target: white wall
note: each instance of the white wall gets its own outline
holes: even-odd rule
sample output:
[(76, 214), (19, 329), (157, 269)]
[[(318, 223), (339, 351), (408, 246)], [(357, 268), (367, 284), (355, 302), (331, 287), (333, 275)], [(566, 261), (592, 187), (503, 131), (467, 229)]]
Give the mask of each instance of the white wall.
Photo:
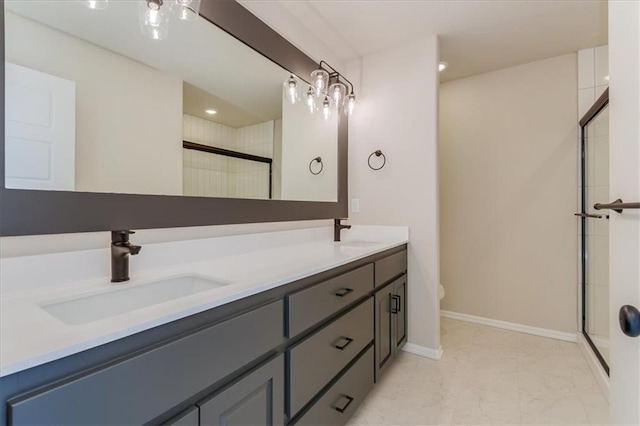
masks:
[(441, 282), (447, 292), (441, 307), (445, 310), (575, 334), (577, 312), (576, 287), (577, 229), (574, 215), (577, 201), (577, 61), (574, 53), (445, 83), (440, 86), (440, 156)]
[[(437, 155), (438, 105), (438, 38), (433, 36), (380, 53), (349, 64), (346, 72), (350, 80), (356, 80), (358, 100), (357, 108), (350, 122), (349, 137), (349, 195), (360, 201), (360, 213), (350, 213), (350, 223), (380, 225), (408, 225), (410, 230), (408, 277), (408, 342), (425, 348), (427, 353), (434, 356), (439, 348), (439, 309), (438, 286), (439, 279), (438, 238), (438, 172)], [(387, 164), (381, 171), (372, 171), (367, 164), (368, 155), (379, 148), (387, 156)]]
[(5, 16), (6, 56), (7, 61), (76, 82), (76, 191), (136, 193), (177, 195), (182, 193), (182, 81), (130, 59), (7, 11)]
[[(612, 199), (620, 198), (627, 202), (640, 201), (640, 2), (609, 1), (609, 66), (611, 75), (610, 82), (610, 162), (610, 186)], [(611, 211), (610, 230), (610, 324), (611, 348), (610, 409), (612, 424), (640, 425), (640, 340), (622, 335), (617, 318), (620, 307), (629, 303), (640, 309), (640, 217), (640, 210), (625, 210), (621, 216)]]
[[(337, 201), (337, 148), (338, 126), (337, 111), (333, 108), (328, 120), (324, 119), (320, 110), (311, 114), (302, 100), (293, 105), (285, 99), (283, 103), (282, 128), (281, 198), (287, 200), (332, 201)], [(322, 157), (323, 169), (319, 175), (313, 175), (309, 170), (309, 164), (315, 157)], [(311, 167), (316, 173), (319, 169), (317, 163)]]

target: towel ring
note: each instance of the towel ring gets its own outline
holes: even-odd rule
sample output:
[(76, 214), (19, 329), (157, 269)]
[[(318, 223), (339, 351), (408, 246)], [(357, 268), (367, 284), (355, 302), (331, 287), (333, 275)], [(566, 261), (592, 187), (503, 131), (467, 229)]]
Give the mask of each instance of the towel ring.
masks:
[[(373, 170), (379, 170), (383, 168), (385, 166), (386, 162), (386, 157), (382, 152), (381, 150), (377, 150), (370, 154), (370, 155), (368, 159), (368, 163), (369, 167)], [(378, 157), (382, 156), (383, 160), (383, 162), (381, 166), (377, 168), (373, 167), (371, 164), (371, 160), (374, 155)]]
[[(319, 175), (323, 170), (323, 163), (321, 157), (317, 157), (313, 159), (312, 159), (310, 163), (309, 164), (309, 170), (311, 174), (315, 175)], [(312, 166), (314, 162), (318, 162), (320, 164), (320, 168), (319, 171), (315, 172), (313, 171)]]

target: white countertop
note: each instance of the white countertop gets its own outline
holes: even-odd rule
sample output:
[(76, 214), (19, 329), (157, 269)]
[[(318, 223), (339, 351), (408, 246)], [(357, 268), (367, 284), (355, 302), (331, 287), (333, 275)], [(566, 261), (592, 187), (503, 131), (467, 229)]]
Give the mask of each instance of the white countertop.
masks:
[[(266, 233), (147, 245), (138, 256), (131, 258), (131, 280), (123, 284), (109, 283), (108, 269), (110, 256), (108, 249), (48, 255), (0, 259), (0, 378), (8, 375), (70, 355), (258, 293), (337, 267), (408, 242), (408, 227), (392, 227), (354, 226), (351, 230), (343, 231), (343, 243), (333, 243), (332, 238), (333, 228), (324, 228)], [(43, 304), (145, 283), (181, 275), (198, 275), (215, 280), (227, 281), (231, 284), (80, 325), (65, 324), (41, 308)], [(358, 241), (376, 242), (362, 246), (350, 243)]]

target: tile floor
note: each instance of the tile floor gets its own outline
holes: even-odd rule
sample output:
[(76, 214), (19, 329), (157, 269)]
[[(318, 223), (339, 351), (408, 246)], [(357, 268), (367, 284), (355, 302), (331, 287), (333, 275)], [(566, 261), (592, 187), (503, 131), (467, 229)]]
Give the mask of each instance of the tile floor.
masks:
[(349, 426), (372, 425), (603, 425), (608, 422), (608, 403), (596, 382), (580, 350), (576, 344), (503, 330), (443, 318), (441, 334), (444, 355), (441, 361), (435, 361), (402, 352), (349, 422)]

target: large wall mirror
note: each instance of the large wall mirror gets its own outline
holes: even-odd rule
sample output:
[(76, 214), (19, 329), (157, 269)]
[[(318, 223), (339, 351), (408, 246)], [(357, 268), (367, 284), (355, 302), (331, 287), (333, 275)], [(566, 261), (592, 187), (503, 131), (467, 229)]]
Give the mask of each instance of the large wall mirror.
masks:
[[(299, 95), (303, 96), (314, 62), (239, 5), (233, 1), (202, 2), (201, 15), (183, 21), (171, 1), (166, 1), (153, 19), (167, 19), (161, 27), (145, 26), (149, 8), (144, 0), (110, 1), (107, 8), (89, 8), (86, 1), (4, 1), (4, 71), (5, 125), (2, 235), (93, 231), (120, 228), (143, 228), (328, 218), (346, 215), (346, 119), (336, 112), (328, 116), (301, 99), (292, 103), (283, 84), (292, 74), (299, 75)], [(31, 211), (39, 205), (51, 214)]]

